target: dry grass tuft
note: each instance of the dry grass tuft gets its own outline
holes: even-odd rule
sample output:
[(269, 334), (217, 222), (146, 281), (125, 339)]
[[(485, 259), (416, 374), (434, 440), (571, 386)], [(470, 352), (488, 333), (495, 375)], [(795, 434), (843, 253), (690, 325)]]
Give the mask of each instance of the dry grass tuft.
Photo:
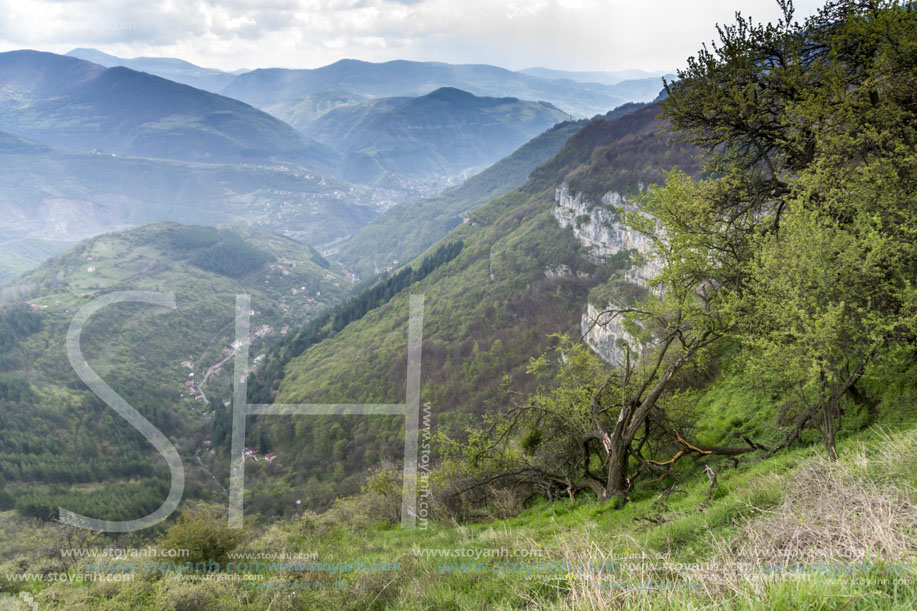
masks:
[(780, 506), (749, 521), (730, 545), (729, 555), (734, 559), (772, 565), (834, 561), (859, 562), (880, 558), (884, 561), (902, 561), (913, 557), (917, 551), (917, 505), (911, 502), (909, 492), (890, 484), (880, 484), (868, 478), (853, 475), (850, 468), (841, 463), (814, 460), (797, 472), (791, 480), (791, 488)]
[[(841, 606), (868, 596), (878, 601), (879, 608), (896, 608), (896, 599), (873, 584), (858, 586), (856, 576), (865, 579), (894, 576), (882, 572), (882, 565), (911, 566), (917, 557), (917, 497), (909, 486), (914, 474), (907, 472), (917, 456), (917, 432), (879, 435), (870, 443), (861, 444), (841, 462), (830, 462), (821, 458), (809, 459), (790, 474), (764, 476), (747, 483), (752, 497), (770, 497), (774, 487), (784, 487), (781, 503), (770, 509), (756, 505), (756, 512), (727, 539), (711, 532), (717, 552), (696, 564), (675, 562), (672, 557), (642, 549), (637, 542), (602, 548), (582, 544), (565, 546), (563, 557), (572, 562), (586, 558), (610, 568), (600, 572), (585, 571), (566, 576), (566, 594), (558, 609), (756, 609), (779, 603), (789, 609), (805, 600), (835, 596)], [(833, 567), (839, 569), (834, 581), (814, 571), (781, 571), (779, 567)], [(850, 572), (854, 579), (837, 580), (846, 567), (876, 567), (876, 574)], [(624, 557), (609, 550), (635, 550), (636, 556)], [(909, 569), (906, 575), (894, 575), (910, 585), (913, 576)]]

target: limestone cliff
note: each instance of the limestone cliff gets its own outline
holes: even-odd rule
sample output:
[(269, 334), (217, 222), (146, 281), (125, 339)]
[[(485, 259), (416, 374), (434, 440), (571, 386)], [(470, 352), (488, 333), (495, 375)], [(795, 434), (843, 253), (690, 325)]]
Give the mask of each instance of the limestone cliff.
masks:
[[(586, 248), (587, 256), (598, 263), (625, 250), (642, 256), (650, 253), (651, 245), (647, 236), (624, 225), (620, 220), (621, 213), (636, 209), (619, 193), (611, 191), (604, 194), (599, 203), (595, 203), (581, 193), (572, 194), (567, 183), (563, 183), (556, 191), (553, 213), (561, 227), (571, 227), (577, 239)], [(633, 350), (639, 352), (641, 348), (623, 326), (620, 317), (612, 317), (607, 311), (624, 305), (612, 302), (597, 305), (588, 302), (581, 319), (581, 331), (587, 344), (608, 363), (621, 364), (626, 356), (622, 343), (627, 342)], [(650, 279), (660, 272), (658, 262), (641, 258), (624, 275), (625, 280), (644, 287), (648, 285)]]

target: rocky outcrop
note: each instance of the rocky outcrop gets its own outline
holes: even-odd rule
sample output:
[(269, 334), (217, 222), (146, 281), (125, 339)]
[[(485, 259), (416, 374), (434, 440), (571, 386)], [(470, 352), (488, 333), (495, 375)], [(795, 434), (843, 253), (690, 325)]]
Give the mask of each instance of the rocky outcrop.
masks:
[[(648, 237), (624, 225), (620, 220), (621, 214), (637, 209), (618, 192), (605, 193), (599, 203), (594, 203), (581, 193), (573, 194), (565, 182), (556, 191), (553, 213), (561, 227), (571, 227), (578, 241), (585, 247), (587, 256), (597, 264), (622, 251), (630, 251), (638, 256), (648, 254), (652, 248)], [(624, 328), (620, 317), (613, 317), (608, 311), (622, 306), (612, 302), (600, 307), (588, 302), (580, 323), (584, 339), (591, 348), (606, 361), (613, 364), (621, 364), (625, 358), (624, 343), (629, 344), (632, 351), (642, 351), (635, 340)], [(657, 262), (640, 258), (637, 263), (625, 273), (625, 279), (635, 284), (647, 287), (649, 280), (661, 271)]]
[(614, 364), (620, 364), (625, 357), (622, 342), (632, 342), (633, 339), (622, 326), (620, 317), (612, 317), (607, 311), (597, 309), (592, 303), (586, 303), (586, 310), (581, 319), (581, 332), (588, 345), (605, 361)]

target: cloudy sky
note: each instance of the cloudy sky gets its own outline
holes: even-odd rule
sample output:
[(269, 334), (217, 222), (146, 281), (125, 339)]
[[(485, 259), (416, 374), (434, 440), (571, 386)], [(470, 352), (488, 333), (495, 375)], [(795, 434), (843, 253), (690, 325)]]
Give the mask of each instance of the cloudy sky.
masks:
[[(119, 56), (177, 56), (205, 66), (226, 69), (265, 67), (318, 67), (346, 57), (378, 62), (394, 59), (431, 60), (459, 63), (487, 63), (517, 69), (533, 66), (578, 70), (666, 70), (683, 66), (685, 58), (715, 35), (714, 23), (731, 22), (736, 9), (761, 21), (776, 19), (779, 14), (775, 0), (694, 1), (674, 0), (147, 0), (0, 0), (0, 51), (30, 48), (63, 53), (75, 47), (94, 47)], [(819, 0), (797, 0), (797, 17), (807, 16), (823, 3)]]

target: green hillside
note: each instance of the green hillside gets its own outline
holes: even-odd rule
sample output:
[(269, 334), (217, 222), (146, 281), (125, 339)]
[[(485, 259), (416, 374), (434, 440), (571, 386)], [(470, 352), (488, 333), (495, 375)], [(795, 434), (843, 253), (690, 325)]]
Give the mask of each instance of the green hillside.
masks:
[[(403, 400), (408, 292), (425, 294), (425, 323), (422, 399), (433, 404), (439, 426), (447, 426), (505, 403), (509, 386), (518, 385), (518, 392), (532, 391), (534, 380), (525, 374), (530, 359), (555, 342), (552, 332), (576, 332), (590, 289), (624, 272), (625, 261), (601, 266), (590, 261), (571, 230), (561, 228), (552, 214), (557, 188), (565, 181), (588, 171), (592, 163), (604, 165), (606, 157), (592, 155), (592, 150), (614, 149), (619, 143), (629, 151), (635, 141), (647, 146), (636, 167), (622, 173), (619, 189), (626, 190), (639, 178), (646, 183), (663, 178), (664, 163), (680, 161), (683, 170), (697, 171), (692, 156), (663, 133), (657, 107), (647, 107), (614, 119), (597, 118), (573, 136), (553, 159), (535, 171), (524, 185), (467, 214), (469, 221), (455, 228), (441, 243), (460, 241), (465, 245), (457, 258), (439, 267), (424, 279), (294, 359), (290, 350), (269, 358), (256, 373), (252, 389), (261, 389), (257, 400), (269, 400), (273, 391), (278, 402), (395, 402)], [(301, 497), (304, 503), (321, 507), (335, 496), (356, 490), (363, 472), (380, 461), (395, 460), (401, 454), (400, 423), (392, 418), (267, 418), (256, 419), (249, 436), (265, 435), (265, 444), (288, 457), (281, 470), (284, 493)], [(665, 154), (653, 163), (646, 162), (659, 151)]]
[[(285, 327), (295, 327), (347, 293), (349, 282), (313, 249), (289, 239), (252, 229), (199, 227), (162, 223), (118, 233), (106, 234), (79, 244), (1, 290), (0, 327), (3, 339), (0, 382), (0, 476), (4, 482), (1, 508), (44, 519), (56, 517), (58, 505), (108, 520), (143, 516), (161, 503), (168, 486), (155, 453), (138, 433), (85, 387), (70, 366), (65, 349), (66, 332), (74, 313), (94, 298), (114, 291), (141, 290), (175, 294), (175, 310), (125, 303), (102, 310), (92, 318), (83, 335), (82, 349), (89, 366), (133, 406), (177, 444), (189, 473), (188, 498), (220, 494), (191, 456), (229, 391), (230, 381), (225, 371), (211, 375), (202, 389), (187, 386), (186, 382), (200, 381), (210, 367), (226, 359), (224, 348), (232, 342), (236, 294), (252, 294), (253, 322), (267, 336), (281, 336)], [(260, 339), (251, 348), (256, 356)]]
[[(103, 492), (88, 485), (67, 500), (100, 512), (147, 506), (164, 487), (131, 488), (141, 478), (157, 478), (91, 404), (72, 409), (76, 385), (42, 383), (65, 360), (54, 354), (53, 311), (88, 287), (133, 282), (150, 290), (178, 276), (216, 289), (253, 291), (256, 324), (280, 294), (270, 287), (295, 273), (279, 252), (286, 240), (235, 230), (160, 225), (90, 241), (18, 288), (47, 294), (36, 308), (1, 311), (0, 362), (19, 369), (0, 375), (0, 448), (16, 448), (17, 458), (5, 461), (0, 511), (0, 603), (15, 608), (206, 610), (214, 609), (525, 610), (881, 611), (917, 609), (917, 111), (917, 10), (914, 2), (837, 0), (800, 22), (787, 0), (777, 23), (754, 22), (739, 14), (688, 62), (659, 104), (588, 123), (518, 187), (468, 213), (469, 219), (404, 267), (359, 286), (351, 294), (252, 351), (265, 354), (247, 380), (250, 403), (398, 403), (420, 397), (421, 418), (410, 425), (400, 416), (280, 416), (261, 409), (249, 420), (247, 445), (271, 456), (248, 461), (244, 529), (231, 528), (221, 487), (229, 472), (203, 477), (184, 513), (144, 532), (97, 534), (42, 520), (53, 485), (6, 485), (6, 477), (38, 473), (85, 483), (87, 461), (117, 485)], [(189, 347), (161, 351), (171, 313), (114, 311), (87, 334), (86, 354), (128, 394), (136, 387), (141, 408), (180, 440), (210, 434), (214, 447), (201, 462), (212, 471), (226, 463), (228, 406), (214, 401), (212, 421), (187, 425), (200, 402), (165, 407), (142, 374), (159, 369), (143, 355), (177, 357)], [(421, 387), (406, 378), (409, 307), (416, 293), (424, 296)], [(296, 262), (319, 282), (338, 283), (316, 252), (303, 248)], [(206, 304), (177, 323), (190, 337), (210, 325)], [(416, 459), (418, 482), (414, 497), (401, 480)], [(71, 458), (55, 473), (33, 455)], [(594, 351), (593, 333), (604, 333), (615, 355)], [(102, 445), (83, 442), (87, 429), (105, 432)], [(417, 454), (403, 434), (419, 426)], [(597, 302), (604, 311), (585, 321), (581, 315)], [(108, 448), (124, 448), (116, 465)]]

